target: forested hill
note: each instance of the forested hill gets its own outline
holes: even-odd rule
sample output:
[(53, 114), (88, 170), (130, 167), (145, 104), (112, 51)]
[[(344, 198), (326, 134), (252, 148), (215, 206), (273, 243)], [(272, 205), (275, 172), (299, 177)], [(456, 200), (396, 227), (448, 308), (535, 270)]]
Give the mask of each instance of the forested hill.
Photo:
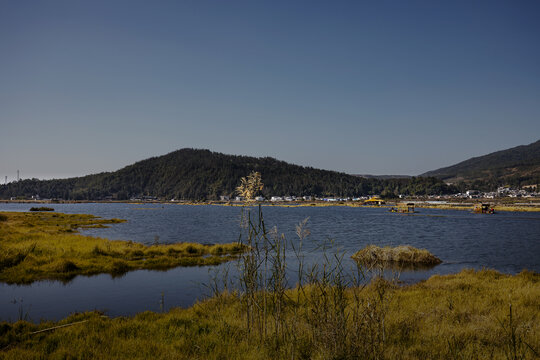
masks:
[(402, 194), (441, 194), (455, 192), (438, 179), (431, 178), (393, 179), (367, 179), (341, 173), (294, 165), (268, 157), (261, 158), (227, 155), (206, 150), (182, 149), (162, 156), (147, 159), (113, 172), (59, 180), (23, 180), (0, 186), (0, 198), (40, 196), (42, 198), (56, 198), (70, 200), (96, 200), (108, 198), (123, 200), (136, 196), (153, 196), (164, 199), (188, 199), (192, 200), (219, 199), (219, 195), (232, 195), (241, 178), (248, 175), (253, 170), (261, 173), (264, 186), (264, 197), (292, 195), (300, 196), (304, 195), (337, 196), (343, 197), (376, 194), (391, 196)]
[(483, 182), (488, 184), (492, 188), (498, 185), (504, 185), (519, 186), (540, 183), (540, 139), (532, 144), (519, 146), (512, 148), (469, 159), (454, 165), (425, 173), (420, 176), (433, 176), (446, 181), (455, 183), (460, 181), (472, 183), (477, 182)]

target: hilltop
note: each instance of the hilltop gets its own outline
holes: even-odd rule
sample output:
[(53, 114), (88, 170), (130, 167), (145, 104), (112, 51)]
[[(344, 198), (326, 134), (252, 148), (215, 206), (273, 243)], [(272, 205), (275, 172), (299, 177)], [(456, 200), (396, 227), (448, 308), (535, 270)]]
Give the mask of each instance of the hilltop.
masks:
[(492, 188), (501, 185), (520, 186), (540, 183), (540, 140), (533, 143), (495, 152), (482, 156), (472, 158), (454, 165), (427, 172), (419, 176), (432, 176), (450, 183), (456, 183), (460, 182), (471, 183), (484, 183)]
[(414, 194), (418, 195), (451, 193), (455, 190), (434, 178), (389, 179), (368, 179), (337, 172), (290, 164), (270, 157), (256, 157), (228, 155), (207, 150), (185, 148), (165, 155), (140, 161), (114, 172), (109, 172), (74, 178), (54, 180), (23, 180), (0, 186), (0, 198), (21, 197), (29, 198), (37, 194), (43, 198), (59, 198), (68, 200), (96, 200), (105, 199), (126, 200), (134, 196), (150, 196), (166, 199), (183, 199), (196, 200), (219, 199), (220, 195), (232, 195), (241, 178), (253, 171), (260, 171), (264, 184), (263, 196), (268, 197), (273, 196), (294, 195), (298, 196), (307, 195), (350, 197), (374, 194), (380, 194), (384, 196), (395, 196), (399, 194)]

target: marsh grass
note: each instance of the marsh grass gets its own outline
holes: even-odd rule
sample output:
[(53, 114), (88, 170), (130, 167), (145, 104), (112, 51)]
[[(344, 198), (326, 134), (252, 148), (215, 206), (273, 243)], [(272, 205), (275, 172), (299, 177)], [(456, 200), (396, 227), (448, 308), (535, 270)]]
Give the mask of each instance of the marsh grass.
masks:
[[(247, 249), (240, 259), (240, 291), (234, 293), (241, 307), (238, 316), (244, 321), (244, 330), (261, 344), (267, 344), (271, 350), (271, 357), (296, 359), (312, 358), (310, 354), (314, 352), (321, 358), (349, 358), (349, 353), (366, 358), (374, 354), (380, 359), (386, 348), (387, 341), (385, 320), (391, 295), (395, 286), (394, 279), (386, 280), (379, 273), (370, 275), (375, 278), (372, 295), (366, 296), (365, 285), (366, 275), (361, 267), (354, 267), (351, 272), (343, 266), (345, 253), (335, 246), (332, 240), (328, 239), (319, 244), (322, 261), (306, 266), (303, 244), (310, 235), (307, 218), (296, 226), (296, 239), (286, 239), (276, 228), (267, 231), (260, 205), (258, 208), (244, 209), (242, 219), (243, 231), (240, 239)], [(297, 269), (288, 269), (286, 261), (288, 255), (297, 259)], [(292, 288), (287, 273), (297, 270), (297, 283)]]
[[(454, 275), (435, 276), (416, 285), (397, 287), (379, 278), (362, 287), (351, 286), (338, 291), (316, 285), (307, 285), (284, 291), (285, 305), (281, 310), (281, 324), (286, 335), (284, 340), (275, 339), (275, 308), (270, 301), (267, 310), (267, 336), (263, 338), (257, 330), (249, 330), (245, 318), (245, 305), (239, 293), (230, 292), (207, 300), (186, 309), (175, 308), (166, 313), (144, 312), (132, 317), (106, 318), (99, 313), (75, 314), (56, 323), (48, 322), (33, 324), (23, 321), (0, 324), (0, 357), (4, 359), (38, 359), (43, 358), (188, 359), (536, 359), (540, 345), (540, 275), (527, 272), (512, 276), (489, 270), (476, 271), (466, 270)], [(32, 335), (35, 331), (73, 323), (77, 324), (67, 327)], [(324, 299), (320, 297), (327, 296), (328, 305), (326, 314), (318, 307)], [(341, 311), (342, 297), (347, 306)], [(385, 299), (383, 303), (377, 300), (382, 295)], [(342, 334), (338, 341), (334, 332)], [(512, 303), (511, 318), (509, 308)]]
[[(309, 235), (307, 219), (296, 226), (297, 239), (287, 239), (275, 229), (267, 229), (259, 206), (258, 211), (243, 209), (241, 245), (245, 251), (239, 258), (239, 290), (230, 290), (226, 273), (220, 286), (220, 276), (215, 276), (210, 286), (214, 296), (187, 309), (173, 309), (166, 313), (142, 313), (133, 317), (109, 319), (95, 313), (75, 314), (57, 323), (31, 324), (22, 320), (13, 324), (0, 322), (0, 354), (6, 359), (32, 358), (203, 359), (506, 359), (532, 359), (537, 357), (540, 346), (540, 275), (525, 271), (513, 277), (489, 270), (476, 271), (466, 270), (454, 275), (436, 276), (415, 285), (399, 287), (395, 277), (383, 277), (383, 268), (358, 266), (348, 271), (344, 265), (344, 252), (335, 248), (331, 240), (321, 243), (323, 258), (318, 264), (306, 265), (302, 248)], [(286, 275), (288, 271), (286, 260), (289, 255), (297, 259), (297, 284), (289, 284)], [(74, 324), (67, 327), (35, 334), (38, 330), (54, 328), (65, 324)], [(112, 251), (100, 247), (95, 249), (96, 254)], [(142, 250), (136, 256), (146, 256)]]
[(369, 245), (352, 255), (352, 258), (360, 264), (369, 268), (379, 267), (386, 268), (412, 268), (419, 267), (428, 268), (440, 264), (442, 261), (425, 249), (419, 249), (406, 245), (402, 245), (395, 247), (381, 247), (374, 245)]
[(540, 204), (520, 206), (518, 205), (500, 205), (496, 204), (495, 206), (494, 204), (494, 209), (497, 213), (499, 211), (518, 212), (539, 212), (540, 210)]
[(234, 259), (243, 251), (243, 246), (237, 243), (213, 245), (204, 245), (195, 243), (157, 244), (149, 246), (130, 241), (113, 241), (101, 238), (79, 235), (77, 229), (82, 228), (104, 227), (110, 224), (124, 222), (118, 219), (102, 219), (89, 215), (73, 215), (54, 213), (3, 213), (7, 220), (0, 222), (0, 281), (11, 283), (28, 283), (44, 279), (52, 279), (68, 281), (77, 275), (89, 275), (103, 273), (119, 276), (131, 270), (140, 269), (164, 270), (179, 266), (215, 265)]

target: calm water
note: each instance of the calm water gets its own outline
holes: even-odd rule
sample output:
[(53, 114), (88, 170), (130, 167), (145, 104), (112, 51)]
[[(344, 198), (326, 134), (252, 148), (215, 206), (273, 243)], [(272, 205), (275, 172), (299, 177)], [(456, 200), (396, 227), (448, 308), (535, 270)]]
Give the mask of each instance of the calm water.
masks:
[[(501, 213), (489, 216), (454, 210), (420, 209), (418, 214), (410, 215), (390, 213), (384, 208), (312, 207), (287, 208), (264, 206), (263, 211), (267, 226), (275, 226), (291, 241), (295, 239), (295, 225), (307, 217), (311, 235), (304, 243), (306, 263), (321, 261), (322, 256), (321, 243), (332, 239), (335, 248), (344, 252), (347, 269), (355, 264), (348, 257), (367, 244), (392, 245), (408, 244), (420, 248), (426, 248), (445, 262), (430, 270), (402, 272), (400, 279), (406, 282), (422, 280), (434, 274), (444, 274), (457, 272), (464, 268), (477, 268), (488, 267), (507, 273), (516, 273), (524, 269), (540, 272), (540, 213)], [(179, 268), (164, 272), (143, 270), (131, 272), (120, 278), (103, 275), (89, 277), (79, 276), (66, 285), (55, 281), (45, 281), (26, 286), (0, 284), (0, 320), (14, 320), (25, 314), (33, 321), (62, 318), (73, 312), (99, 309), (111, 316), (128, 315), (146, 310), (159, 311), (161, 294), (164, 293), (165, 307), (188, 306), (209, 293), (207, 286), (213, 274), (223, 274), (226, 268), (234, 280), (236, 270), (234, 262), (216, 267)], [(54, 204), (55, 211), (67, 213), (86, 213), (108, 218), (113, 217), (127, 219), (128, 223), (116, 224), (109, 228), (84, 230), (83, 234), (136, 241), (151, 244), (158, 237), (160, 243), (188, 242), (211, 243), (224, 243), (236, 241), (240, 232), (239, 222), (241, 209), (237, 207), (141, 204)], [(32, 204), (0, 204), (0, 211), (27, 211)], [(288, 260), (294, 269), (294, 258)]]

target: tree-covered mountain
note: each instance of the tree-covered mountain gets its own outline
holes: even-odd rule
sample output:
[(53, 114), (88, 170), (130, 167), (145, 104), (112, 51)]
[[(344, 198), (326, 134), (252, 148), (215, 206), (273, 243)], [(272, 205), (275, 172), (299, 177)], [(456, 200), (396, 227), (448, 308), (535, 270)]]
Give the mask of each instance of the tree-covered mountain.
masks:
[(419, 195), (452, 193), (456, 190), (433, 178), (389, 179), (368, 179), (342, 173), (294, 165), (268, 157), (259, 158), (244, 156), (227, 155), (206, 150), (190, 149), (181, 149), (162, 156), (150, 158), (125, 167), (117, 171), (74, 178), (53, 180), (23, 180), (0, 186), (0, 198), (39, 196), (43, 198), (59, 198), (69, 200), (96, 200), (110, 197), (120, 200), (124, 200), (134, 196), (153, 196), (164, 199), (188, 199), (192, 200), (219, 199), (220, 195), (232, 195), (241, 178), (248, 175), (253, 170), (261, 173), (264, 186), (263, 193), (264, 197), (291, 195), (301, 196), (306, 195), (347, 197), (374, 194), (380, 194), (384, 196), (395, 196), (399, 194), (414, 194)]
[(493, 189), (495, 187), (502, 185), (518, 186), (540, 183), (540, 140), (533, 143), (491, 153), (487, 155), (472, 158), (454, 165), (427, 172), (420, 176), (436, 177), (446, 182), (457, 183), (466, 183), (481, 188), (481, 187)]

